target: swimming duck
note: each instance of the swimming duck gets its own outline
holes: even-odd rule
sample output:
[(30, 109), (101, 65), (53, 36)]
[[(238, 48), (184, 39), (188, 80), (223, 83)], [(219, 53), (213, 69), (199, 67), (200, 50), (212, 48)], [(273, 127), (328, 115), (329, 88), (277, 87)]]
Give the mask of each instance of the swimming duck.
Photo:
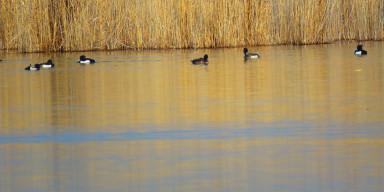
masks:
[(42, 63), (39, 65), (43, 68), (50, 68), (54, 67), (54, 63), (53, 65), (52, 60), (48, 60), (46, 63)]
[(366, 53), (368, 52), (362, 49), (363, 46), (362, 45), (358, 45), (356, 50), (355, 50), (354, 54), (359, 56), (364, 55), (368, 54)]
[(82, 56), (81, 54), (79, 63), (85, 64), (94, 63), (95, 63), (95, 60), (94, 59), (86, 58), (83, 54)]
[(246, 48), (245, 47), (243, 51), (245, 55), (244, 58), (247, 59), (259, 58), (259, 55), (254, 53), (248, 53), (248, 49)]
[(201, 64), (208, 65), (208, 55), (206, 54), (205, 53), (204, 58), (200, 58), (192, 60), (191, 62), (196, 65)]
[(40, 64), (35, 64), (33, 67), (32, 64), (29, 65), (29, 66), (25, 68), (25, 70), (32, 71), (36, 71), (40, 70)]

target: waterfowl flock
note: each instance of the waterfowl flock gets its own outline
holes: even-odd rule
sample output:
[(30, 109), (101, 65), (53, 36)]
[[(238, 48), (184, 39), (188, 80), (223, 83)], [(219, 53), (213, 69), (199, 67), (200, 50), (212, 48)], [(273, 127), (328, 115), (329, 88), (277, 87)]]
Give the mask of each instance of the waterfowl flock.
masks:
[[(44, 63), (36, 64), (33, 65), (31, 64), (25, 68), (25, 70), (32, 71), (37, 71), (41, 69), (42, 68), (53, 68), (55, 66), (52, 61), (53, 60), (48, 60), (48, 61)], [(83, 64), (91, 64), (95, 63), (95, 60), (93, 59), (87, 58), (83, 55), (81, 55), (78, 63)]]
[(48, 60), (47, 62), (38, 64), (34, 64), (32, 67), (32, 64), (31, 64), (24, 69), (26, 70), (33, 71), (37, 71), (41, 69), (39, 68), (50, 68), (54, 67), (54, 63), (53, 65), (52, 60)]
[[(25, 70), (32, 71), (37, 71), (41, 69), (42, 68), (53, 68), (54, 66), (52, 60), (48, 60), (47, 62), (33, 65), (31, 64), (25, 68)], [(203, 58), (199, 58), (192, 60), (191, 61), (193, 65), (208, 65), (208, 56), (206, 53)], [(254, 53), (249, 53), (247, 48), (244, 48), (243, 51), (245, 60), (252, 59), (257, 59), (261, 57), (258, 54)], [(94, 59), (88, 58), (85, 55), (81, 55), (79, 60), (78, 63), (83, 64), (94, 64), (96, 61)], [(367, 51), (362, 49), (363, 45), (358, 45), (354, 53), (354, 54), (358, 56), (367, 55)]]
[[(244, 59), (246, 60), (251, 59), (257, 59), (261, 57), (258, 54), (254, 53), (249, 53), (247, 48), (244, 48), (243, 51), (244, 55)], [(197, 65), (201, 64), (208, 65), (208, 55), (206, 54), (205, 53), (204, 58), (200, 58), (192, 60), (192, 64)], [(354, 54), (358, 56), (367, 55), (367, 51), (362, 49), (362, 45), (358, 45), (356, 50), (355, 50)]]

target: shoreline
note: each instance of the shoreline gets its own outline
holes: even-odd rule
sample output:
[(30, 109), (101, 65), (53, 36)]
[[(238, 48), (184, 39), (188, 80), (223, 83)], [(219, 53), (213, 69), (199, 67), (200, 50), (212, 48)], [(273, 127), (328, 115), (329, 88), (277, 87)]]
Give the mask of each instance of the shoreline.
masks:
[(7, 50), (6, 49), (0, 50), (0, 53), (18, 53), (22, 54), (35, 53), (39, 54), (40, 53), (44, 54), (45, 53), (72, 53), (93, 52), (102, 52), (133, 51), (148, 51), (155, 50), (153, 51), (170, 50), (195, 50), (224, 49), (250, 47), (259, 47), (280, 46), (305, 46), (318, 45), (331, 44), (349, 42), (356, 42), (357, 44), (365, 42), (378, 41), (384, 41), (384, 40), (336, 40), (332, 42), (317, 43), (309, 44), (284, 44), (262, 45), (248, 45), (232, 47), (217, 47), (195, 48), (135, 48), (123, 49), (103, 50), (99, 49), (91, 50), (66, 51), (45, 51), (25, 52), (21, 52), (15, 49), (11, 49)]

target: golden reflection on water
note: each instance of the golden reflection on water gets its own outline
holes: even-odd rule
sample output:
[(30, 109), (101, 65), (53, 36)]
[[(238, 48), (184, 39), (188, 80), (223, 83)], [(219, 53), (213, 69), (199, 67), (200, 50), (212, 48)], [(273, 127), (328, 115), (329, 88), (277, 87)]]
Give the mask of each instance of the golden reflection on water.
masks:
[[(114, 126), (128, 126), (135, 131), (137, 127), (141, 127), (140, 131), (145, 131), (162, 125), (161, 129), (174, 129), (173, 123), (182, 123), (176, 129), (191, 129), (183, 126), (184, 121), (193, 123), (208, 122), (219, 123), (223, 121), (241, 123), (247, 121), (257, 121), (268, 122), (300, 120), (309, 118), (322, 120), (327, 117), (350, 118), (354, 120), (366, 110), (381, 111), (383, 88), (383, 66), (380, 58), (369, 63), (370, 57), (358, 58), (350, 54), (339, 53), (336, 57), (332, 57), (333, 51), (341, 48), (337, 46), (326, 46), (327, 50), (315, 46), (301, 47), (285, 46), (287, 47), (262, 47), (265, 56), (258, 60), (245, 63), (242, 59), (229, 57), (238, 54), (238, 49), (203, 50), (211, 55), (211, 64), (207, 67), (189, 65), (187, 54), (183, 52), (176, 56), (168, 55), (167, 59), (156, 61), (129, 63), (101, 63), (91, 66), (80, 66), (71, 61), (58, 61), (56, 70), (31, 73), (20, 71), (3, 74), (1, 92), (2, 126), (10, 129), (2, 130), (6, 133), (27, 127), (57, 126), (62, 127), (75, 126), (112, 131), (126, 131), (119, 128), (113, 130)], [(8, 67), (15, 71), (21, 66), (17, 65)], [(378, 116), (374, 115), (366, 118), (378, 120)], [(304, 52), (292, 56), (296, 52)]]
[[(86, 53), (100, 61), (94, 65), (82, 66), (76, 63), (77, 53), (56, 55), (56, 69), (27, 72), (22, 69), (34, 58), (9, 58), (11, 64), (1, 63), (0, 88), (0, 133), (3, 140), (0, 144), (0, 167), (4, 176), (0, 177), (0, 191), (21, 191), (31, 189), (47, 189), (54, 191), (175, 191), (379, 191), (384, 189), (380, 183), (384, 178), (382, 140), (384, 92), (383, 42), (368, 42), (364, 45), (371, 48), (368, 57), (354, 57), (355, 43), (337, 43), (328, 45), (259, 47), (251, 48), (261, 55), (261, 59), (244, 61), (241, 48), (225, 49), (187, 50), (96, 53)], [(206, 66), (196, 66), (189, 64), (191, 59), (201, 56), (205, 53), (210, 54), (210, 64)]]

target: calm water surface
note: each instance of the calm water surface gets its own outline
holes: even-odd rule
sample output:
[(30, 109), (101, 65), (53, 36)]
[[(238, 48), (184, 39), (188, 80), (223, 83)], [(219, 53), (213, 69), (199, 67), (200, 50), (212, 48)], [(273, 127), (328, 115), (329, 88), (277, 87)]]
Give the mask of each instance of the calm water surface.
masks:
[[(358, 42), (339, 42), (331, 44), (302, 46), (271, 46), (249, 47), (249, 51), (261, 54), (261, 59), (244, 61), (242, 48), (217, 49), (131, 51), (27, 54), (0, 52), (0, 93), (0, 192), (37, 191), (117, 191), (289, 191), (302, 192), (315, 191), (384, 191), (384, 42), (362, 42), (369, 55), (361, 57), (352, 55)], [(56, 68), (32, 72), (23, 69), (31, 63), (43, 62), (50, 58), (56, 63)], [(82, 53), (97, 60), (97, 64), (84, 66), (75, 62)], [(209, 56), (209, 66), (195, 66), (190, 63), (191, 59), (202, 57), (206, 52)]]

